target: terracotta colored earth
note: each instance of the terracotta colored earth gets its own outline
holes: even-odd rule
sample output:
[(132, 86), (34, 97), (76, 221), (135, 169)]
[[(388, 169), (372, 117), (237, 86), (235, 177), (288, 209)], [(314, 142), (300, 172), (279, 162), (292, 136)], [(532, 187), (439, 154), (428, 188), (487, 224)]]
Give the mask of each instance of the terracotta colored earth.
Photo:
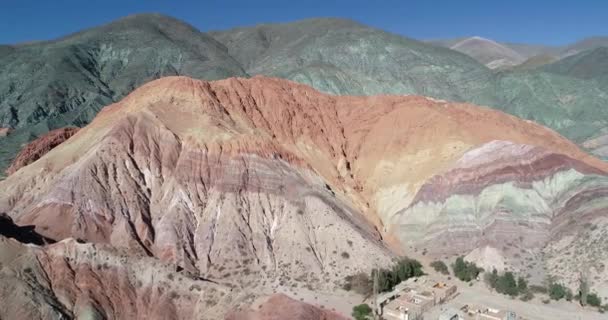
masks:
[(310, 320), (346, 320), (348, 318), (331, 311), (325, 310), (313, 305), (297, 301), (282, 294), (277, 294), (269, 297), (267, 301), (260, 305), (258, 310), (234, 311), (227, 315), (226, 320), (282, 320), (287, 319)]
[(78, 132), (79, 128), (70, 127), (68, 128), (62, 128), (51, 131), (39, 137), (25, 146), (16, 157), (6, 171), (7, 175), (11, 175), (22, 167), (27, 165), (37, 160), (54, 148)]
[[(608, 165), (547, 128), (491, 109), (415, 96), (340, 97), (323, 94), (309, 87), (284, 80), (262, 77), (205, 82), (183, 77), (170, 77), (147, 83), (116, 104), (105, 107), (92, 122), (68, 140), (0, 182), (0, 212), (5, 212), (19, 225), (34, 225), (39, 235), (58, 240), (73, 238), (121, 251), (130, 257), (147, 257), (144, 261), (158, 261), (223, 288), (225, 295), (198, 301), (194, 308), (199, 311), (207, 304), (223, 317), (228, 309), (251, 302), (249, 297), (267, 295), (279, 288), (300, 288), (330, 292), (339, 291), (347, 275), (389, 265), (396, 254), (423, 247), (436, 256), (465, 254), (477, 248), (494, 247), (492, 261), (518, 261), (504, 258), (523, 248), (535, 256), (589, 224), (605, 218), (608, 206)], [(134, 304), (146, 302), (148, 291), (131, 290), (134, 279), (122, 279), (118, 270), (115, 277), (91, 275), (109, 284), (123, 284)], [(571, 242), (582, 264), (596, 265), (608, 254), (585, 251), (581, 243)], [(123, 303), (120, 295), (108, 296), (107, 303), (86, 304), (87, 312), (113, 314), (110, 306)], [(73, 316), (84, 314), (79, 304), (61, 302), (62, 310)], [(564, 268), (564, 283), (570, 285), (577, 273)], [(166, 307), (180, 319), (188, 314)], [(598, 267), (592, 270), (600, 276), (607, 272)], [(81, 291), (74, 290), (69, 296), (78, 299)]]

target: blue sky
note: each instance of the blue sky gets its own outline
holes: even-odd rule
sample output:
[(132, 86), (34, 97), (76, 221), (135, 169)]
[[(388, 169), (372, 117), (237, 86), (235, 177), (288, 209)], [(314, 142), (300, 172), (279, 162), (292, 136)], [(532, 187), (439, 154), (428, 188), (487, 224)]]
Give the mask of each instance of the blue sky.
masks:
[(130, 14), (152, 12), (167, 14), (185, 21), (204, 31), (221, 29), (267, 22), (286, 22), (311, 17), (340, 17), (349, 18), (402, 35), (422, 39), (448, 38), (472, 35), (477, 35), (502, 41), (559, 45), (569, 43), (585, 37), (596, 35), (608, 35), (608, 0), (584, 0), (572, 1), (550, 0), (446, 0), (442, 1), (432, 0), (421, 1), (405, 0), (296, 0), (197, 0), (108, 0), (102, 1), (80, 0), (0, 0), (0, 43), (13, 43), (51, 39), (89, 27), (99, 25)]

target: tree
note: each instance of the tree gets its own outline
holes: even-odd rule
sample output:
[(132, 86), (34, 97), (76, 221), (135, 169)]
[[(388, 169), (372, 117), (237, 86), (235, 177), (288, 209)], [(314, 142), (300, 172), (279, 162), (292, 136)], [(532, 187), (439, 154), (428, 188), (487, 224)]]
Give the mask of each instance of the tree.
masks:
[(520, 276), (518, 278), (517, 284), (517, 288), (519, 292), (520, 293), (524, 293), (528, 291), (528, 287), (527, 282), (524, 277)]
[(497, 284), (498, 278), (498, 273), (496, 269), (492, 269), (494, 270), (490, 273), (486, 273), (484, 277), (484, 280), (488, 286), (494, 289), (495, 289)]
[(496, 288), (497, 292), (512, 296), (517, 296), (519, 292), (516, 280), (512, 272), (506, 272), (501, 276), (499, 277), (496, 284)]
[(421, 264), (416, 260), (407, 258), (403, 258), (396, 263), (390, 270), (386, 269), (376, 269), (372, 271), (372, 279), (377, 272), (378, 276), (378, 287), (379, 291), (384, 292), (392, 290), (395, 285), (410, 278), (424, 275)]
[(353, 308), (352, 315), (354, 319), (359, 320), (367, 320), (371, 314), (372, 310), (370, 306), (366, 304), (361, 304), (354, 307)]
[(533, 295), (530, 289), (529, 291), (527, 282), (524, 278), (520, 276), (515, 281), (515, 275), (511, 272), (505, 272), (502, 274), (500, 276), (495, 268), (492, 272), (485, 275), (484, 279), (489, 286), (494, 289), (499, 293), (505, 294), (514, 297), (520, 294), (527, 296), (521, 298), (530, 300)]
[(465, 261), (463, 257), (458, 257), (452, 267), (454, 274), (456, 277), (463, 281), (468, 282), (474, 279), (478, 276), (482, 269), (478, 268), (474, 263)]

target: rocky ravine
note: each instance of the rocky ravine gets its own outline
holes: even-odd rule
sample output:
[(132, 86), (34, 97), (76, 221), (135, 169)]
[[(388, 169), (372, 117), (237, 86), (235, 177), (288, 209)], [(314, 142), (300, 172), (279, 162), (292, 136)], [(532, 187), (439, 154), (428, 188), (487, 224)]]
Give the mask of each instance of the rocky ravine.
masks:
[(231, 288), (210, 282), (186, 272), (176, 273), (174, 268), (163, 264), (156, 259), (135, 255), (129, 252), (99, 244), (81, 244), (70, 238), (43, 248), (22, 244), (14, 240), (0, 236), (0, 296), (2, 300), (0, 315), (2, 319), (205, 319), (218, 319), (223, 315), (231, 292)]
[[(571, 228), (605, 218), (607, 164), (588, 155), (558, 134), (541, 126), (490, 109), (414, 96), (336, 97), (320, 93), (309, 87), (284, 80), (261, 77), (205, 82), (182, 77), (170, 77), (148, 83), (117, 103), (104, 108), (92, 123), (35, 162), (20, 169), (0, 183), (0, 210), (8, 213), (19, 225), (35, 225), (40, 235), (57, 240), (74, 238), (138, 255), (153, 257), (168, 265), (221, 286), (239, 293), (263, 292), (263, 288), (305, 286), (315, 290), (337, 290), (345, 275), (387, 264), (394, 255), (390, 249), (426, 248), (432, 255), (462, 254), (482, 246), (497, 246), (500, 254), (514, 258), (511, 247), (525, 248), (534, 256), (560, 240)], [(94, 305), (95, 311), (107, 315), (116, 312), (103, 305)], [(79, 315), (79, 309), (62, 302), (62, 308)], [(576, 255), (582, 260), (593, 258), (586, 251)], [(596, 274), (604, 274), (606, 270), (595, 269)], [(232, 300), (226, 306), (239, 305)]]

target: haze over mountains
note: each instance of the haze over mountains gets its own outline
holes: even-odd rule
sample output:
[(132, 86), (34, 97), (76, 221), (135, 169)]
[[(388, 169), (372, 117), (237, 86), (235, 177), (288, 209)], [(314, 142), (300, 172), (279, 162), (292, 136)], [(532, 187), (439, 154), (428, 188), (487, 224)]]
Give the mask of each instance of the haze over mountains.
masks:
[[(481, 264), (526, 274), (535, 284), (552, 275), (571, 288), (577, 287), (580, 271), (584, 269), (595, 291), (608, 298), (608, 163), (599, 158), (608, 158), (608, 50), (599, 37), (562, 48), (506, 44), (476, 37), (435, 43), (414, 40), (343, 19), (313, 19), (203, 33), (178, 20), (154, 13), (132, 16), (55, 40), (0, 48), (0, 168), (7, 173), (0, 182), (0, 213), (11, 232), (0, 232), (0, 300), (10, 302), (10, 308), (0, 308), (1, 319), (122, 319), (211, 319), (260, 316), (292, 308), (304, 314), (340, 319), (334, 312), (317, 310), (312, 296), (353, 295), (342, 290), (346, 276), (388, 266), (401, 254), (421, 249), (432, 258), (472, 255)], [(300, 296), (301, 303), (279, 295), (267, 300), (284, 306), (261, 304), (260, 311), (236, 311), (277, 292)], [(483, 255), (489, 251), (500, 263)]]
[[(501, 43), (490, 39), (474, 36), (473, 37), (442, 40), (430, 40), (427, 42), (452, 49), (467, 54), (486, 66), (491, 69), (501, 69), (513, 67), (533, 58), (547, 56), (552, 57), (556, 60), (590, 50), (603, 47), (608, 47), (608, 37), (590, 37), (579, 41), (575, 43), (563, 46), (547, 46), (530, 44), (510, 43)], [(553, 61), (545, 59), (547, 64)]]

